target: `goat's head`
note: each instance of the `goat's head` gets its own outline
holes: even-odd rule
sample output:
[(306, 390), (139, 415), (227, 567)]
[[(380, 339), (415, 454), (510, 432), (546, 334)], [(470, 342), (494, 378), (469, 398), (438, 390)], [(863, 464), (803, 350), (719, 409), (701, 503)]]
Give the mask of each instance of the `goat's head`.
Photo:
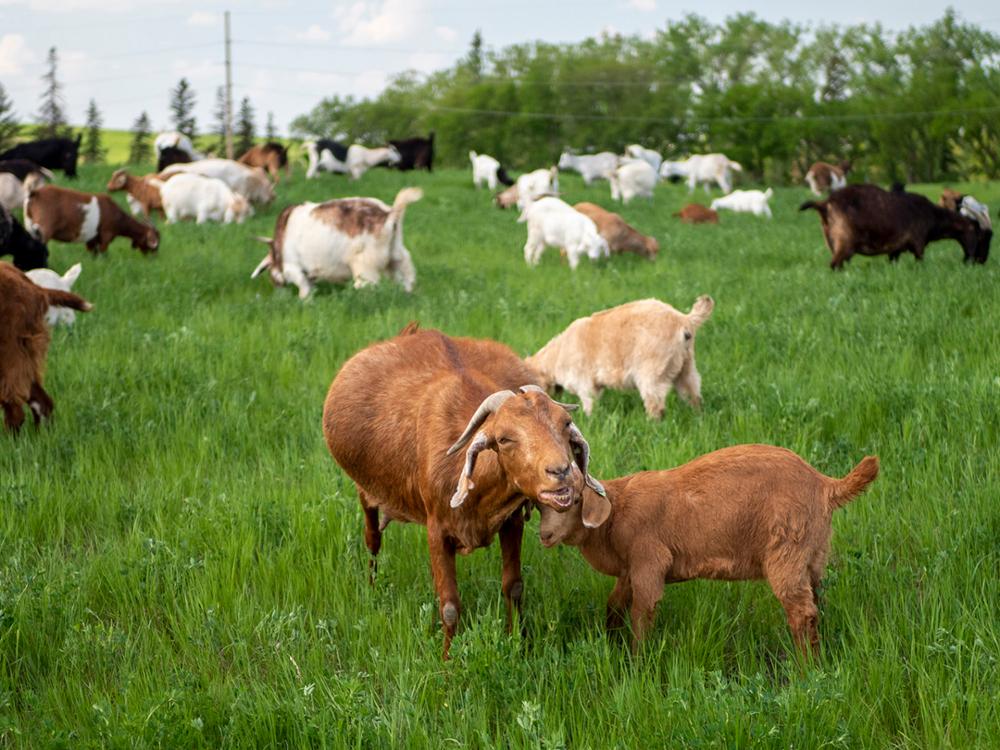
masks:
[(128, 172), (124, 169), (117, 169), (112, 175), (107, 185), (107, 191), (113, 191), (124, 190), (127, 184)]
[(468, 443), (465, 462), (451, 504), (455, 508), (464, 502), (473, 486), (471, 479), (478, 456), (484, 450), (494, 451), (501, 471), (509, 482), (523, 495), (560, 511), (568, 509), (580, 497), (585, 486), (603, 495), (605, 489), (588, 473), (589, 446), (568, 413), (570, 407), (553, 401), (537, 385), (522, 386), (518, 394), (508, 390), (494, 393), (482, 402), (462, 434), (446, 453), (451, 456)]
[(572, 168), (575, 162), (575, 157), (567, 151), (563, 151), (560, 156), (557, 169), (563, 170)]
[(551, 508), (538, 503), (541, 518), (539, 532), (540, 540), (544, 546), (551, 547), (562, 542), (579, 545), (586, 529), (595, 528), (603, 524), (610, 516), (612, 505), (606, 496), (585, 487), (580, 497), (576, 498), (565, 512), (556, 512)]
[(654, 238), (649, 236), (643, 238), (643, 242), (645, 247), (645, 256), (651, 261), (655, 261), (658, 255), (660, 249), (658, 241)]
[(144, 229), (142, 234), (132, 241), (133, 248), (140, 249), (144, 254), (158, 251), (160, 237), (156, 228), (151, 225), (144, 224)]

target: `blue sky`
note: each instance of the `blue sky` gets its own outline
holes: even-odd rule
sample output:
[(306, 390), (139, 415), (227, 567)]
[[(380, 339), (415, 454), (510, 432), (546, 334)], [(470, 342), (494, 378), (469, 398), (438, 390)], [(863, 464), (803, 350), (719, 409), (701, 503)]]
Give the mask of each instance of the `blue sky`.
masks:
[[(578, 0), (574, 2), (543, 2), (536, 0), (349, 0), (345, 2), (307, 3), (260, 0), (253, 2), (231, 2), (235, 97), (250, 96), (262, 126), (266, 111), (273, 111), (280, 131), (297, 115), (307, 111), (323, 96), (335, 93), (363, 96), (378, 93), (390, 73), (410, 68), (428, 72), (448, 65), (464, 53), (475, 29), (481, 29), (488, 47), (535, 40), (555, 42), (575, 41), (610, 30), (625, 33), (649, 33), (692, 10), (715, 22), (748, 8), (731, 0), (719, 0), (707, 6), (667, 3), (662, 0)], [(156, 129), (168, 128), (168, 91), (182, 75), (190, 79), (198, 96), (199, 130), (209, 128), (216, 87), (224, 83), (222, 12), (226, 4), (180, 0), (0, 0), (0, 77), (22, 118), (36, 112), (46, 51), (53, 44), (59, 49), (68, 112), (71, 122), (82, 122), (88, 99), (95, 98), (109, 127), (127, 128), (141, 111), (147, 110)], [(813, 25), (879, 21), (892, 30), (924, 24), (941, 16), (943, 5), (919, 0), (885, 2), (848, 0), (822, 4), (778, 0), (754, 11), (768, 20), (788, 19)], [(995, 0), (972, 0), (956, 7), (962, 18), (1000, 33), (1000, 9)]]

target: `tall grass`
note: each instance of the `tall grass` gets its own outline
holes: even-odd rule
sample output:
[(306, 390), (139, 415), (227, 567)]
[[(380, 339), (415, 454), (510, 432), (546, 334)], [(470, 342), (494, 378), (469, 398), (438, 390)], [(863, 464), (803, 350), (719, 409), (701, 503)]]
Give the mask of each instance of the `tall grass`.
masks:
[[(629, 256), (570, 272), (551, 249), (536, 270), (522, 262), (525, 229), (473, 188), (467, 172), (369, 172), (358, 185), (331, 176), (305, 183), (301, 168), (274, 205), (241, 227), (178, 225), (165, 228), (159, 257), (145, 258), (119, 240), (104, 258), (90, 259), (80, 246), (52, 244), (54, 267), (85, 262), (78, 288), (97, 307), (53, 336), (47, 385), (56, 402), (55, 419), (41, 430), (0, 438), (0, 747), (720, 747), (987, 747), (1000, 745), (1000, 440), (1000, 302), (997, 261), (968, 268), (954, 243), (932, 245), (924, 262), (856, 258), (843, 273), (831, 273), (815, 215), (795, 212), (804, 190), (778, 190), (773, 221), (725, 214), (719, 227), (686, 227), (669, 215), (687, 200), (683, 187), (662, 185), (652, 206), (641, 201), (622, 210), (627, 220), (661, 238), (662, 254), (655, 263)], [(598, 477), (673, 466), (716, 448), (742, 442), (769, 442), (792, 448), (829, 475), (844, 475), (866, 452), (880, 455), (883, 472), (868, 493), (838, 513), (821, 615), (822, 660), (803, 672), (796, 663), (780, 606), (763, 583), (696, 582), (668, 587), (647, 650), (637, 657), (603, 631), (603, 603), (611, 585), (570, 548), (541, 549), (535, 519), (525, 532), (525, 636), (504, 633), (497, 546), (459, 560), (464, 619), (449, 662), (444, 663), (422, 527), (393, 524), (387, 529), (376, 586), (369, 587), (361, 518), (353, 486), (327, 455), (319, 423), (329, 381), (349, 354), (415, 320), (451, 333), (496, 338), (527, 355), (581, 314), (653, 295), (686, 310), (699, 293), (711, 293), (718, 305), (697, 339), (705, 409), (696, 415), (671, 396), (662, 422), (649, 422), (635, 393), (605, 393), (591, 417), (579, 416)], [(405, 234), (419, 273), (412, 296), (388, 282), (372, 289), (322, 288), (308, 303), (249, 274), (265, 252), (254, 236), (269, 233), (279, 209), (288, 203), (361, 193), (388, 200), (409, 183), (423, 185), (427, 196), (407, 212)], [(587, 188), (571, 176), (563, 180), (567, 198), (608, 204), (606, 183)], [(79, 188), (101, 190), (110, 168), (83, 168)], [(975, 186), (981, 200), (1000, 203), (1000, 184)]]

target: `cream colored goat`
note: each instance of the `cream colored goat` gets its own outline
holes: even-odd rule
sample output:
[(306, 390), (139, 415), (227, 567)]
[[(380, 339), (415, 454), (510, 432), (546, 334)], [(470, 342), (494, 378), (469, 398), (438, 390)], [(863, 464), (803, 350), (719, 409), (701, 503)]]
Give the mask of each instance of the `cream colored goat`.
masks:
[(648, 417), (658, 420), (662, 414), (666, 397), (672, 386), (696, 409), (701, 405), (700, 376), (695, 365), (694, 338), (697, 330), (711, 314), (715, 302), (708, 296), (700, 296), (687, 315), (656, 299), (647, 299), (624, 304), (577, 320), (525, 362), (538, 372), (546, 388), (560, 386), (580, 397), (584, 412), (589, 415), (603, 388), (639, 389)]

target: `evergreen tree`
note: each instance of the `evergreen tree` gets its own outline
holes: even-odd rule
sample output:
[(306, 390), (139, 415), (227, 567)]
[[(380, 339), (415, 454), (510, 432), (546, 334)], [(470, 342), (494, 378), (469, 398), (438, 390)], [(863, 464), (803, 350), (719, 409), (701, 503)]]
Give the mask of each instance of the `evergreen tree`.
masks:
[(266, 128), (266, 137), (268, 141), (272, 141), (276, 140), (278, 136), (273, 112), (269, 111), (267, 115)]
[(466, 61), (466, 65), (473, 77), (475, 81), (479, 81), (483, 74), (483, 50), (482, 52), (483, 41), (481, 31), (477, 29), (472, 38), (469, 52)]
[(196, 99), (190, 84), (186, 78), (181, 78), (175, 89), (171, 90), (169, 107), (171, 114), (171, 120), (176, 130), (186, 135), (193, 141), (196, 135), (196, 120), (194, 114)]
[(150, 143), (151, 129), (150, 121), (147, 113), (144, 110), (134, 123), (132, 129), (132, 139), (130, 147), (129, 160), (129, 164), (136, 164), (145, 163), (150, 160), (152, 153), (152, 148)]
[(63, 136), (69, 132), (65, 112), (65, 105), (61, 85), (57, 78), (58, 59), (56, 47), (51, 47), (48, 52), (46, 73), (42, 77), (44, 88), (41, 98), (41, 103), (37, 118), (38, 124), (35, 131), (36, 138), (50, 138)]
[(85, 131), (81, 151), (82, 158), (88, 163), (102, 163), (106, 154), (106, 149), (103, 148), (101, 140), (101, 130), (103, 119), (94, 99), (91, 99), (87, 108)]
[(1, 82), (0, 84), (0, 152), (7, 150), (13, 146), (19, 131), (19, 126), (15, 118), (12, 101), (7, 94)]
[(216, 121), (212, 133), (217, 137), (215, 151), (219, 154), (225, 154), (226, 114), (226, 100), (224, 87), (219, 86), (216, 91), (216, 101), (213, 115)]
[(244, 97), (241, 101), (235, 135), (237, 140), (234, 148), (236, 155), (241, 155), (251, 148), (254, 144), (255, 133), (254, 112), (250, 102), (249, 97)]

